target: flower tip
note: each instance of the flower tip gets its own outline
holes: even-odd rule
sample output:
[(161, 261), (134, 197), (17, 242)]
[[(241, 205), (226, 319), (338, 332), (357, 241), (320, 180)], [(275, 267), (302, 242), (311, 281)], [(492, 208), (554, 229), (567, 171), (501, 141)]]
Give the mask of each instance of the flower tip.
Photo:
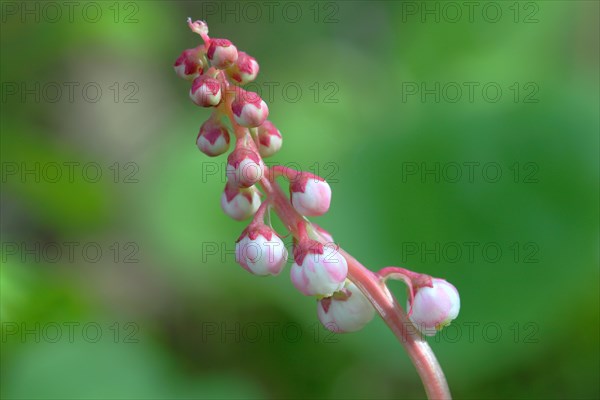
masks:
[(193, 22), (192, 21), (191, 17), (188, 17), (187, 22), (188, 25), (191, 30), (196, 33), (202, 36), (203, 37), (207, 35), (209, 31), (206, 22), (201, 20), (197, 20)]

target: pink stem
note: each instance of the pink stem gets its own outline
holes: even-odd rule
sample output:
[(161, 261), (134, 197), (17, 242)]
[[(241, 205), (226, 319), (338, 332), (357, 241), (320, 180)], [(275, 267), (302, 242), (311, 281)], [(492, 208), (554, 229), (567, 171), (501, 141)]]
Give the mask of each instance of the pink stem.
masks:
[[(432, 350), (426, 341), (422, 338), (401, 307), (394, 298), (380, 277), (363, 266), (349, 254), (343, 250), (338, 249), (347, 260), (349, 271), (348, 276), (364, 293), (407, 351), (423, 382), (428, 398), (433, 399), (450, 399), (451, 397), (445, 376)], [(270, 173), (265, 167), (265, 176), (261, 181), (262, 188), (272, 200), (276, 212), (284, 223), (294, 236), (298, 237), (298, 225), (303, 223), (304, 219), (293, 208), (279, 186), (269, 179)]]
[(396, 336), (406, 350), (423, 382), (428, 398), (433, 399), (451, 399), (451, 394), (444, 373), (431, 348), (418, 332), (396, 300), (382, 281), (380, 277), (363, 266), (348, 253), (340, 249), (341, 254), (347, 259), (349, 270), (349, 277), (363, 292), (369, 299), (377, 311)]

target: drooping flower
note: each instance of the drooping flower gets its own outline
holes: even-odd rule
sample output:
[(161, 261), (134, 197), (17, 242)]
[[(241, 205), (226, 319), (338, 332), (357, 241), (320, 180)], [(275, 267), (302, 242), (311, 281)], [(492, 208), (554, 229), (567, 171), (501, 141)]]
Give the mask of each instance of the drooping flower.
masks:
[(228, 183), (221, 197), (221, 207), (225, 213), (234, 219), (239, 221), (247, 219), (254, 215), (260, 206), (261, 202), (259, 192), (255, 187), (243, 188)]
[(264, 164), (256, 151), (238, 141), (235, 149), (228, 157), (227, 169), (226, 173), (229, 182), (241, 187), (249, 187), (255, 184), (263, 177), (264, 171)]
[(440, 330), (451, 323), (458, 315), (460, 308), (460, 298), (457, 289), (451, 284), (445, 280), (433, 277), (432, 281), (433, 287), (423, 286), (416, 289), (413, 302), (406, 307), (410, 309), (409, 317), (417, 329), (427, 336), (434, 336)]
[(267, 275), (278, 275), (282, 270), (287, 260), (287, 251), (283, 242), (271, 228), (261, 223), (257, 224), (253, 223), (245, 230), (241, 234), (236, 244), (236, 260), (243, 268), (256, 275), (266, 276)]
[(230, 140), (230, 136), (227, 128), (224, 124), (217, 120), (210, 118), (201, 127), (196, 142), (199, 149), (204, 153), (212, 157), (220, 155), (226, 152), (229, 148)]
[(274, 154), (280, 150), (282, 145), (282, 138), (281, 134), (277, 128), (270, 121), (266, 120), (262, 125), (258, 127), (259, 154), (263, 157), (268, 157)]
[(290, 182), (291, 201), (294, 208), (301, 214), (307, 216), (319, 216), (327, 212), (330, 206), (331, 198), (331, 189), (328, 183), (323, 179), (317, 176), (307, 173), (302, 173)]
[(375, 310), (372, 305), (356, 285), (347, 279), (344, 288), (331, 296), (319, 300), (317, 304), (318, 317), (321, 323), (329, 330), (337, 333), (354, 332), (363, 328), (367, 323), (371, 321), (375, 314)]
[(305, 295), (326, 296), (331, 296), (333, 293), (342, 289), (347, 276), (348, 268), (346, 260), (337, 250), (336, 246), (325, 246), (317, 241), (308, 240), (298, 242), (294, 247), (294, 263), (291, 268), (291, 278), (292, 282), (297, 289)]

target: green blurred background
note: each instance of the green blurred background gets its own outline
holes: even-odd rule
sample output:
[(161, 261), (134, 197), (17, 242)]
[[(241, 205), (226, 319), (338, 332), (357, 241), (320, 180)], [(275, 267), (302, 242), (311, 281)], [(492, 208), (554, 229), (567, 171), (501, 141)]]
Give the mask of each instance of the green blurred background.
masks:
[[(389, 265), (401, 265), (450, 280), (461, 292), (462, 308), (458, 320), (431, 341), (456, 398), (599, 398), (598, 301), (599, 6), (597, 1), (473, 2), (472, 9), (460, 2), (165, 2), (2, 2), (1, 6), (1, 101), (2, 213), (1, 317), (2, 327), (1, 391), (3, 399), (208, 398), (423, 398), (423, 388), (403, 349), (379, 318), (355, 335), (329, 335), (318, 323), (314, 299), (303, 297), (292, 287), (286, 271), (276, 278), (259, 279), (236, 266), (231, 250), (245, 224), (232, 221), (220, 211), (224, 158), (208, 159), (195, 148), (195, 135), (209, 111), (197, 108), (188, 99), (189, 84), (176, 78), (171, 66), (182, 50), (200, 43), (184, 24), (187, 17), (207, 19), (212, 37), (225, 37), (257, 58), (262, 69), (257, 84), (285, 141), (273, 162), (295, 164), (327, 177), (334, 192), (331, 212), (317, 220), (345, 248), (373, 270)], [(406, 295), (400, 282), (391, 286), (401, 300)]]

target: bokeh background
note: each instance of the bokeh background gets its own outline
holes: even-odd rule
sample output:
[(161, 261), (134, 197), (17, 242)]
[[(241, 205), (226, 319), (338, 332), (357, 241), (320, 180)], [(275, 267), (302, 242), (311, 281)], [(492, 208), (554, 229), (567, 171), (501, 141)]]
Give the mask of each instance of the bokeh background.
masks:
[[(5, 399), (342, 398), (422, 398), (423, 388), (403, 349), (379, 318), (355, 335), (331, 335), (318, 325), (315, 301), (294, 291), (286, 272), (277, 278), (259, 279), (237, 266), (231, 250), (245, 224), (230, 220), (220, 211), (224, 158), (208, 159), (195, 148), (195, 135), (208, 113), (188, 100), (189, 84), (176, 78), (171, 65), (181, 51), (200, 43), (184, 24), (187, 17), (207, 19), (213, 37), (226, 37), (258, 59), (262, 71), (253, 89), (261, 91), (284, 138), (284, 148), (271, 161), (314, 171), (330, 180), (334, 194), (331, 211), (317, 221), (344, 247), (371, 269), (401, 265), (450, 280), (461, 292), (462, 310), (455, 323), (430, 341), (444, 369), (455, 398), (595, 398), (599, 397), (598, 300), (599, 5), (597, 1), (475, 2), (472, 9), (459, 2), (165, 2), (1, 2), (1, 100), (2, 213), (1, 318), (2, 326), (1, 395)], [(391, 285), (398, 298), (406, 298), (401, 283)]]

